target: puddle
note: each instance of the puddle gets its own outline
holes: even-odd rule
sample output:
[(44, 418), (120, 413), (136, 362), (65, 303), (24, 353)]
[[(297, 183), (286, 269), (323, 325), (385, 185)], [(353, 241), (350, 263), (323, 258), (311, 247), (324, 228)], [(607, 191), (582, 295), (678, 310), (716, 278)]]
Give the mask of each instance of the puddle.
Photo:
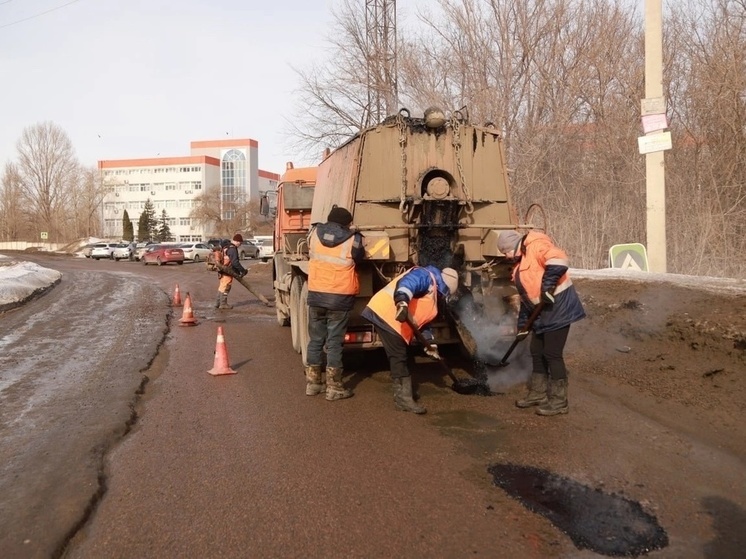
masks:
[(668, 536), (654, 516), (644, 511), (639, 503), (614, 494), (607, 494), (564, 477), (536, 468), (511, 464), (496, 464), (488, 468), (495, 484), (521, 503), (529, 510), (545, 517), (569, 537), (578, 548), (591, 550), (602, 555), (635, 557), (668, 546)]

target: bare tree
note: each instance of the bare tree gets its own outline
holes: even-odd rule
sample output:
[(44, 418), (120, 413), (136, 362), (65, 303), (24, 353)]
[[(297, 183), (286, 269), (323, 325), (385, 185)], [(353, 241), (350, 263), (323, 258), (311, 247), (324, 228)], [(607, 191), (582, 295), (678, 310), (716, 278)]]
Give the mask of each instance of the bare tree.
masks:
[(8, 241), (20, 240), (31, 234), (30, 225), (31, 221), (24, 203), (21, 185), (21, 177), (15, 163), (7, 161), (0, 185), (0, 239)]
[(372, 108), (370, 104), (367, 68), (368, 59), (372, 56), (366, 34), (364, 1), (343, 0), (340, 8), (333, 11), (335, 26), (333, 34), (327, 39), (333, 56), (328, 62), (314, 64), (307, 70), (295, 69), (300, 81), (296, 93), (298, 97), (297, 109), (292, 120), (287, 122), (287, 135), (291, 140), (290, 145), (310, 161), (315, 161), (324, 148), (338, 146), (362, 129), (372, 124)]
[(671, 81), (669, 96), (672, 100), (672, 129), (679, 139), (675, 150), (670, 154), (673, 171), (667, 181), (669, 187), (670, 212), (680, 218), (672, 221), (673, 238), (672, 249), (674, 261), (687, 263), (687, 267), (698, 273), (744, 277), (746, 269), (742, 256), (746, 250), (746, 3), (742, 0), (689, 0), (684, 9), (672, 13), (669, 19), (670, 31), (667, 36), (673, 54), (675, 70), (670, 73)]
[(71, 187), (76, 178), (77, 163), (71, 141), (62, 128), (51, 122), (45, 122), (25, 128), (17, 145), (19, 158), (18, 168), (21, 179), (21, 190), (40, 229), (50, 232), (50, 239), (61, 239), (63, 236), (58, 223), (64, 215), (70, 195)]
[(214, 235), (225, 237), (232, 237), (235, 233), (240, 231), (244, 232), (250, 230), (252, 208), (251, 204), (239, 196), (232, 200), (226, 200), (222, 194), (220, 185), (213, 185), (206, 188), (202, 194), (194, 198), (194, 204), (189, 216), (200, 225), (212, 231)]
[[(626, 0), (440, 0), (419, 13), (416, 27), (401, 25), (398, 50), (399, 96), (414, 114), (435, 103), (447, 111), (466, 106), (472, 123), (493, 122), (503, 134), (511, 169), (512, 193), (519, 210), (537, 202), (544, 208), (550, 233), (571, 253), (574, 265), (592, 267), (605, 266), (610, 245), (645, 240), (646, 193), (644, 159), (636, 149), (640, 128), (640, 101), (644, 96), (644, 25), (637, 10)], [(686, 0), (669, 5), (664, 20), (664, 82), (675, 149), (666, 153), (667, 237), (669, 271), (744, 277), (746, 268), (742, 255), (746, 252), (746, 0)], [(365, 47), (362, 2), (346, 1), (337, 17), (330, 60), (302, 75), (300, 106), (305, 113), (295, 120), (294, 136), (315, 151), (326, 145), (336, 145), (367, 123), (364, 89)]]
[(69, 207), (68, 214), (72, 222), (68, 234), (76, 238), (102, 235), (103, 227), (101, 216), (101, 206), (106, 190), (102, 182), (100, 172), (95, 167), (78, 167), (76, 175), (76, 179), (70, 183), (71, 187), (68, 203)]

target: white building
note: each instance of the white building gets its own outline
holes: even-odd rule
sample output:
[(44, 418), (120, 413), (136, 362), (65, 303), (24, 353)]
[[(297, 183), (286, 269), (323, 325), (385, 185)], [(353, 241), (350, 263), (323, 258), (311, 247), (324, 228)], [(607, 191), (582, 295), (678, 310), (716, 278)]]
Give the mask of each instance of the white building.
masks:
[[(109, 190), (103, 201), (104, 236), (112, 238), (121, 237), (123, 229), (122, 217), (126, 209), (136, 235), (140, 216), (148, 199), (153, 202), (157, 219), (166, 210), (169, 227), (175, 239), (183, 242), (204, 240), (213, 234), (189, 218), (196, 197), (209, 188), (219, 185), (222, 201), (258, 201), (261, 192), (275, 191), (280, 175), (258, 169), (258, 142), (251, 139), (228, 139), (221, 140), (191, 142), (191, 152), (190, 156), (98, 161), (98, 166), (103, 183)], [(231, 218), (225, 211), (224, 218)]]

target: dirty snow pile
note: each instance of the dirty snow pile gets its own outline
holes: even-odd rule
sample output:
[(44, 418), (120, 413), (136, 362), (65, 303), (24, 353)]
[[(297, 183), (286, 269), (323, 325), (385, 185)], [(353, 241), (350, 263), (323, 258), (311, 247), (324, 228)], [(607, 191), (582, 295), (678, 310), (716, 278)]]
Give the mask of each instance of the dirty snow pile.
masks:
[(742, 279), (717, 277), (684, 275), (671, 273), (658, 273), (627, 269), (609, 268), (592, 270), (578, 269), (571, 269), (569, 271), (571, 278), (603, 279), (613, 279), (648, 283), (659, 282), (671, 283), (683, 287), (717, 293), (746, 294), (746, 280)]
[(60, 280), (62, 276), (61, 272), (43, 267), (31, 262), (21, 262), (13, 260), (4, 255), (0, 254), (0, 310), (18, 305), (35, 294), (48, 288)]

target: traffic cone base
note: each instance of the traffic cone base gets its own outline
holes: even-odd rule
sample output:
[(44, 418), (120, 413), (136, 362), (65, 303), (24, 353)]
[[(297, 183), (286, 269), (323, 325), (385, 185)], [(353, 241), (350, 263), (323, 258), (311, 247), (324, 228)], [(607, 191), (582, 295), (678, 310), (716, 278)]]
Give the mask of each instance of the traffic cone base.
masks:
[(175, 307), (180, 307), (182, 306), (182, 302), (181, 297), (179, 286), (180, 285), (176, 284), (172, 300), (172, 306)]
[(213, 376), (234, 374), (238, 373), (230, 368), (226, 345), (222, 326), (218, 326), (214, 363), (214, 367), (207, 372)]
[(192, 307), (191, 298), (189, 293), (187, 293), (185, 299), (182, 317), (179, 322), (180, 322), (180, 326), (193, 326), (197, 324), (196, 320), (194, 316)]

